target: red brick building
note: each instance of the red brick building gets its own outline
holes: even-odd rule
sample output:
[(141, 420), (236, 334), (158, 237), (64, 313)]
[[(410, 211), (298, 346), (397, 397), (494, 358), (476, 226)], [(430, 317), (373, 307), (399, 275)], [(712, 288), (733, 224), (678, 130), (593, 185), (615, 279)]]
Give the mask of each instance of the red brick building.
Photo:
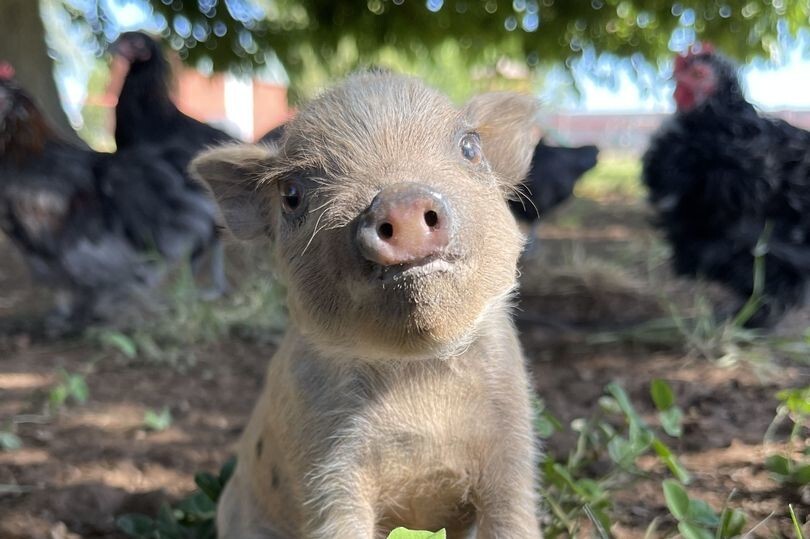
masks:
[(241, 80), (227, 74), (218, 74), (208, 77), (193, 69), (186, 68), (179, 71), (176, 93), (176, 102), (179, 109), (190, 116), (233, 132), (245, 140), (255, 140), (274, 127), (286, 121), (290, 115), (287, 105), (287, 92), (286, 87), (273, 83), (265, 82), (259, 79)]

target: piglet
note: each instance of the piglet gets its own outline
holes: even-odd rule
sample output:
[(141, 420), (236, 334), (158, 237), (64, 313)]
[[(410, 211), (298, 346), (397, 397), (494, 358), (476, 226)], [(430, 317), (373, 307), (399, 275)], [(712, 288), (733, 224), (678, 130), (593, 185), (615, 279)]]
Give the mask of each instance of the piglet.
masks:
[(379, 72), (356, 74), (303, 107), (274, 144), (221, 146), (195, 159), (192, 171), (209, 185), (232, 235), (245, 240), (267, 239), (287, 291), (291, 323), (268, 368), (264, 389), (241, 439), (236, 470), (220, 501), (217, 520), (220, 539), (272, 538), (371, 539), (383, 537), (395, 527), (447, 531), (452, 538), (529, 539), (541, 537), (537, 515), (537, 451), (532, 430), (531, 389), (511, 313), (511, 298), (516, 285), (516, 264), (524, 241), (506, 201), (527, 172), (535, 143), (536, 100), (509, 93), (485, 94), (456, 109), (446, 97), (412, 78)]

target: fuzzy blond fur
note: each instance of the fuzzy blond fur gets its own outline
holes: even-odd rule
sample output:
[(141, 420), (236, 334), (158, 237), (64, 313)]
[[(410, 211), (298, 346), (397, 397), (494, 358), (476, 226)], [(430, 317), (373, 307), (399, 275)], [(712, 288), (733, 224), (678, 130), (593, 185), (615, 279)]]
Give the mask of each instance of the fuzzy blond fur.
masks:
[[(510, 313), (510, 298), (523, 239), (506, 205), (506, 193), (527, 173), (531, 152), (535, 101), (522, 95), (498, 94), (477, 98), (460, 110), (416, 80), (388, 74), (355, 75), (300, 110), (278, 146), (232, 146), (211, 151), (193, 163), (194, 172), (209, 183), (234, 234), (245, 238), (268, 237), (288, 292), (292, 324), (268, 367), (265, 388), (241, 440), (236, 472), (218, 508), (218, 528), (221, 539), (252, 538), (375, 539), (397, 526), (435, 530), (446, 527), (449, 537), (461, 538), (473, 533), (480, 539), (532, 539), (540, 537), (536, 511), (536, 452), (532, 430), (529, 381)], [(453, 210), (452, 270), (387, 283), (371, 276), (369, 266), (352, 243), (356, 220), (385, 185), (417, 181), (439, 190)], [(307, 215), (292, 218), (281, 211), (278, 183), (293, 178), (306, 191)], [(472, 131), (480, 133), (484, 158), (479, 164), (464, 160), (459, 149), (459, 136)]]

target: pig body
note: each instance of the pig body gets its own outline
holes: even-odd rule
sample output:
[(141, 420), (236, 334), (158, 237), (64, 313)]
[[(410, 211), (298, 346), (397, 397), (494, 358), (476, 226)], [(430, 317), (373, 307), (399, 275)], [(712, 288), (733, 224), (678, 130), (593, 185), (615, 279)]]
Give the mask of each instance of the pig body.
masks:
[(292, 324), (269, 365), (263, 392), (240, 442), (237, 468), (221, 499), (217, 519), (220, 538), (378, 538), (398, 526), (435, 530), (446, 527), (449, 537), (524, 538), (540, 538), (536, 502), (537, 455), (532, 428), (529, 381), (509, 309), (523, 240), (505, 199), (527, 172), (533, 149), (534, 100), (511, 94), (489, 94), (474, 99), (459, 111), (444, 97), (415, 80), (385, 73), (357, 74), (303, 108), (274, 146), (234, 146), (213, 150), (194, 161), (193, 171), (209, 183), (232, 233), (243, 238), (268, 238), (287, 289)]
[[(241, 441), (236, 472), (223, 497), (218, 514), (221, 538), (274, 537), (373, 538), (382, 536), (398, 525), (427, 530), (447, 529), (450, 537), (466, 537), (479, 516), (478, 537), (538, 537), (535, 498), (535, 455), (529, 423), (528, 387), (518, 345), (506, 311), (489, 316), (478, 339), (461, 355), (450, 360), (437, 358), (402, 363), (346, 365), (311, 352), (301, 335), (288, 334), (268, 370), (265, 389)], [(523, 402), (515, 406), (518, 394)]]

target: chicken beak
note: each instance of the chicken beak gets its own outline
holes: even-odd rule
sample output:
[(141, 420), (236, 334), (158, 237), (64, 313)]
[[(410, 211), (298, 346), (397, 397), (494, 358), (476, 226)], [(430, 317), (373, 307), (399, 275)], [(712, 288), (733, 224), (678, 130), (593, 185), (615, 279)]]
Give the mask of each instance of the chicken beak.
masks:
[(118, 54), (113, 54), (110, 69), (110, 75), (109, 82), (107, 86), (104, 98), (105, 102), (109, 102), (114, 106), (117, 102), (119, 96), (123, 87), (124, 81), (130, 69), (131, 64), (126, 58)]

